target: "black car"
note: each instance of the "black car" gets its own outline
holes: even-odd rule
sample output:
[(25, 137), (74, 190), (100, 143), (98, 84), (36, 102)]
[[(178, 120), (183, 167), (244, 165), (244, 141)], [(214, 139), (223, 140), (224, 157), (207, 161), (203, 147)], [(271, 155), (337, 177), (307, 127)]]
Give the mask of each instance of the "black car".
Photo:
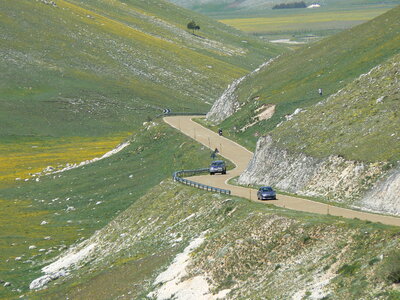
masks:
[(267, 200), (269, 199), (274, 200), (278, 199), (276, 197), (276, 192), (271, 188), (273, 187), (265, 186), (263, 187), (262, 187), (258, 190), (257, 195), (258, 200)]
[(212, 162), (209, 169), (210, 175), (214, 175), (216, 173), (226, 174), (226, 167), (225, 162), (221, 160), (217, 160)]

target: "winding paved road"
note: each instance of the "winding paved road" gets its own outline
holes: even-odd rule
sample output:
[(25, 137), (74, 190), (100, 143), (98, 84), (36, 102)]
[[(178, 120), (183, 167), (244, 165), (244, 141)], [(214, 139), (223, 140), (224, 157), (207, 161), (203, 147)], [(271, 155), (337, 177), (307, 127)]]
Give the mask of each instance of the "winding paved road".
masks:
[[(225, 175), (216, 175), (212, 176), (206, 175), (190, 177), (191, 180), (204, 184), (224, 189), (230, 189), (233, 195), (259, 202), (267, 202), (257, 200), (256, 190), (248, 188), (231, 185), (227, 183), (229, 179), (238, 176), (244, 171), (253, 155), (253, 153), (249, 151), (242, 146), (200, 125), (192, 120), (196, 116), (174, 116), (164, 118), (165, 122), (190, 137), (213, 150), (213, 149), (218, 148), (220, 152), (219, 154), (232, 162), (236, 165), (235, 169), (231, 170)], [(327, 214), (349, 218), (357, 218), (361, 220), (366, 220), (374, 222), (380, 222), (384, 224), (391, 225), (400, 226), (400, 218), (375, 214), (347, 209), (334, 206), (301, 198), (278, 194), (278, 200), (268, 201), (267, 203), (286, 208), (301, 211), (322, 214)]]

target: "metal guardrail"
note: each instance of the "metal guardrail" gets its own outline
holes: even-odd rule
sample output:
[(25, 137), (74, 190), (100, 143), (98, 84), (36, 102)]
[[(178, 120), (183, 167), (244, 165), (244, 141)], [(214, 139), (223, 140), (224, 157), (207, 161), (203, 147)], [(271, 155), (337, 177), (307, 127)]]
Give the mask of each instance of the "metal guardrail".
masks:
[(207, 114), (205, 113), (186, 112), (171, 112), (171, 111), (167, 113), (163, 112), (163, 113), (156, 116), (154, 117), (157, 118), (171, 116), (187, 116), (185, 115), (192, 116), (190, 115), (197, 116), (204, 116)]
[(209, 168), (203, 168), (201, 169), (187, 170), (183, 170), (177, 171), (173, 173), (173, 181), (177, 181), (190, 186), (209, 191), (221, 193), (230, 195), (231, 191), (230, 190), (222, 189), (206, 185), (189, 180), (181, 177), (182, 176), (191, 176), (203, 173), (207, 173), (209, 172)]

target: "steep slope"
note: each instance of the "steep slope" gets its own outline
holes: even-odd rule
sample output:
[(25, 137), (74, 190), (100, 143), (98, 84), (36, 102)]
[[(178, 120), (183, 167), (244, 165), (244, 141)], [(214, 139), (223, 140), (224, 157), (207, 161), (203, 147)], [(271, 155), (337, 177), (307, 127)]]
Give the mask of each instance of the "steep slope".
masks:
[[(162, 1), (130, 1), (126, 2), (97, 0), (93, 1), (60, 1), (8, 1), (2, 4), (0, 27), (2, 37), (0, 63), (2, 71), (0, 84), (1, 126), (0, 135), (77, 135), (98, 135), (128, 129), (159, 113), (161, 108), (166, 107), (182, 110), (204, 111), (229, 82), (247, 72), (278, 51), (276, 46), (269, 46), (216, 22), (192, 13)], [(186, 24), (193, 18), (201, 25), (201, 30), (196, 36), (187, 31)]]
[[(258, 135), (265, 135), (258, 140), (255, 155), (246, 172), (241, 175), (239, 182), (243, 184), (268, 184), (289, 192), (318, 197), (322, 197), (326, 200), (392, 214), (400, 214), (396, 171), (389, 171), (396, 167), (400, 156), (400, 141), (398, 135), (400, 121), (398, 113), (399, 103), (399, 57), (396, 50), (400, 46), (398, 17), (400, 12), (400, 6), (373, 21), (289, 55), (283, 55), (248, 80), (243, 80), (231, 98), (218, 100), (209, 115), (224, 115), (227, 107), (235, 105), (237, 112), (220, 125), (248, 145), (252, 145)], [(269, 118), (261, 119), (261, 113), (270, 110)], [(377, 37), (378, 42), (374, 43), (376, 34), (384, 31), (386, 35)], [(320, 87), (323, 95), (317, 94)], [(368, 200), (362, 200), (368, 193)]]
[[(400, 214), (399, 181), (398, 171), (387, 172), (393, 168), (397, 168), (400, 160), (400, 118), (399, 114), (400, 100), (399, 92), (400, 66), (400, 55), (396, 55), (386, 63), (376, 67), (327, 99), (294, 116), (271, 132), (269, 136), (259, 140), (255, 159), (241, 179), (245, 183), (251, 178), (259, 182), (269, 182), (283, 189), (304, 194), (322, 196), (338, 201), (350, 201), (359, 206), (379, 211)], [(362, 199), (365, 195), (365, 190), (372, 190), (370, 195), (359, 203), (353, 201)], [(293, 164), (287, 168), (282, 168), (283, 159)], [(382, 182), (375, 188), (378, 177)], [(256, 162), (256, 160), (263, 159), (263, 163)], [(261, 170), (269, 169), (267, 173)]]
[[(281, 48), (268, 45), (226, 26), (163, 1), (112, 1), (102, 0), (80, 1), (6, 1), (1, 4), (0, 17), (0, 163), (0, 188), (17, 185), (45, 169), (61, 168), (98, 157), (118, 146), (121, 141), (138, 132), (143, 122), (152, 119), (167, 107), (175, 111), (205, 112), (213, 101), (232, 80), (245, 74), (276, 53)], [(194, 35), (186, 29), (186, 24), (193, 18), (202, 28)], [(8, 208), (10, 199), (1, 203)]]
[[(307, 296), (314, 298), (330, 297), (335, 298), (357, 298), (370, 299), (399, 295), (392, 283), (397, 279), (390, 277), (399, 268), (389, 266), (399, 258), (395, 255), (399, 242), (398, 229), (356, 221), (344, 220), (327, 216), (300, 214), (234, 198), (209, 193), (182, 186), (167, 180), (162, 183), (140, 199), (103, 229), (97, 232), (90, 238), (61, 254), (54, 262), (43, 269), (47, 274), (41, 278), (47, 281), (48, 289), (27, 294), (28, 298), (53, 299), (66, 296), (70, 298), (123, 299), (219, 299), (291, 298), (300, 299)], [(50, 277), (60, 271), (64, 270), (63, 276), (53, 282)], [(40, 280), (36, 280), (31, 287), (39, 287)]]
[[(272, 129), (288, 115), (293, 113), (298, 107), (302, 108), (316, 103), (335, 93), (359, 76), (365, 73), (398, 52), (398, 48), (400, 44), (398, 19), (400, 12), (400, 7), (398, 7), (371, 21), (293, 52), (284, 54), (265, 67), (255, 76), (242, 81), (228, 98), (211, 109), (210, 114), (226, 110), (230, 107), (236, 107), (234, 116), (228, 119), (221, 125), (241, 139), (254, 146), (256, 140), (255, 133), (263, 134)], [(245, 130), (239, 131), (257, 120), (258, 109), (266, 105), (276, 105), (275, 113), (271, 119), (259, 122)], [(323, 97), (317, 93), (320, 87), (323, 91)], [(235, 127), (238, 131), (231, 130)]]
[[(33, 1), (2, 1), (0, 13), (0, 155), (1, 170), (0, 209), (1, 213), (0, 264), (0, 298), (15, 297), (28, 288), (29, 282), (39, 274), (40, 265), (79, 239), (89, 236), (109, 222), (114, 216), (125, 209), (154, 185), (170, 175), (173, 170), (186, 166), (195, 167), (207, 165), (209, 161), (209, 151), (190, 142), (169, 128), (150, 121), (166, 107), (176, 111), (206, 111), (212, 102), (232, 80), (245, 74), (279, 51), (279, 47), (267, 45), (226, 26), (163, 1), (121, 1), (95, 0), (81, 1), (47, 0)], [(187, 31), (186, 25), (193, 18), (202, 28), (195, 35)], [(96, 159), (108, 152), (117, 154), (102, 160)]]
[(400, 53), (386, 62), (375, 67), (330, 97), (309, 108), (304, 112), (295, 115), (292, 119), (284, 122), (270, 133), (272, 137), (280, 147), (296, 152), (302, 152), (315, 157), (325, 157), (332, 153), (336, 153), (349, 159), (361, 160), (366, 162), (383, 161), (394, 162), (400, 159), (400, 118), (399, 114), (400, 102)]
[(89, 237), (97, 230), (102, 228), (161, 181), (170, 177), (174, 170), (185, 168), (196, 168), (208, 165), (210, 152), (200, 145), (189, 140), (165, 124), (150, 122), (139, 128), (135, 134), (126, 139), (125, 148), (116, 154), (102, 160), (63, 172), (53, 172), (49, 169), (45, 172), (26, 181), (17, 181), (17, 186), (0, 189), (0, 280), (12, 284), (8, 287), (0, 286), (0, 298), (16, 298), (27, 290), (31, 281), (40, 276), (40, 268), (71, 245)]

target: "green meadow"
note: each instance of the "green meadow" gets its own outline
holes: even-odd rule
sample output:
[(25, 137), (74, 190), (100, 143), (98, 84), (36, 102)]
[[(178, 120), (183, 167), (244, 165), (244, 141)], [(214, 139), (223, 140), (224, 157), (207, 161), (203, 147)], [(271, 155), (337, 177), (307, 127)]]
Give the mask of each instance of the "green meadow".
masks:
[[(12, 283), (11, 289), (0, 286), (0, 298), (15, 296), (11, 290), (19, 289), (23, 292), (27, 291), (30, 281), (42, 275), (40, 269), (69, 246), (91, 236), (95, 231), (103, 227), (154, 186), (172, 175), (173, 171), (184, 168), (199, 168), (208, 166), (210, 159), (210, 151), (202, 146), (191, 141), (167, 125), (161, 123), (149, 129), (143, 128), (125, 140), (132, 142), (129, 146), (114, 156), (83, 167), (65, 172), (40, 177), (39, 183), (34, 180), (18, 182), (15, 186), (0, 189), (0, 209), (1, 213), (0, 234), (0, 279)], [(35, 245), (34, 249), (28, 248)]]
[[(318, 217), (257, 205), (235, 198), (240, 217), (218, 222), (235, 208), (232, 204), (214, 210), (212, 206), (228, 199), (189, 188), (178, 188), (167, 180), (176, 169), (204, 167), (210, 163), (210, 150), (190, 140), (165, 124), (157, 117), (165, 107), (180, 112), (207, 112), (214, 101), (232, 81), (248, 73), (262, 63), (280, 54), (280, 58), (252, 82), (246, 81), (238, 93), (242, 102), (259, 97), (257, 101), (247, 105), (237, 114), (222, 124), (226, 134), (253, 149), (257, 135), (269, 132), (289, 113), (299, 106), (309, 106), (319, 101), (316, 89), (322, 86), (326, 97), (353, 81), (357, 76), (389, 58), (399, 49), (398, 8), (379, 19), (293, 53), (282, 47), (269, 44), (209, 18), (162, 1), (55, 0), (55, 6), (39, 1), (20, 0), (3, 2), (0, 16), (0, 69), (0, 237), (0, 280), (12, 283), (9, 287), (0, 286), (0, 298), (12, 299), (28, 293), (29, 282), (42, 275), (41, 268), (52, 262), (56, 256), (108, 226), (111, 221), (119, 216), (128, 219), (132, 228), (159, 213), (166, 223), (159, 227), (156, 238), (163, 237), (165, 224), (172, 224), (203, 207), (211, 208), (198, 225), (191, 227), (184, 237), (186, 241), (211, 224), (223, 232), (226, 222), (231, 230), (255, 211), (278, 213), (312, 223), (337, 223), (329, 217)], [(149, 235), (144, 243), (133, 245), (142, 251), (133, 255), (128, 251), (109, 258), (109, 263), (92, 274), (85, 268), (73, 281), (59, 287), (26, 296), (40, 299), (64, 297), (68, 289), (72, 296), (87, 298), (99, 296), (114, 297), (118, 294), (107, 294), (105, 282), (115, 277), (115, 291), (128, 291), (131, 287), (117, 281), (131, 276), (139, 298), (146, 295), (149, 279), (183, 249), (181, 245), (171, 249)], [(258, 124), (243, 133), (235, 131), (232, 127), (244, 125), (254, 116), (254, 109), (266, 103), (277, 104), (277, 112), (269, 123)], [(101, 156), (123, 142), (131, 143), (125, 149), (109, 158), (65, 172), (32, 176), (49, 166), (57, 169)], [(377, 7), (355, 14), (353, 20), (346, 12), (338, 13), (349, 27), (376, 14), (383, 8)], [(305, 29), (314, 17), (321, 32), (330, 29), (322, 26), (332, 21), (332, 14), (321, 17), (303, 16), (302, 21)], [(362, 224), (363, 229), (382, 230), (389, 241), (392, 236), (392, 229), (379, 225)], [(193, 19), (202, 27), (195, 35), (187, 31), (186, 24)], [(347, 228), (359, 227), (360, 221), (338, 221), (339, 226)], [(273, 21), (276, 25), (290, 17), (282, 15)], [(161, 183), (168, 184), (167, 192), (160, 197), (163, 192)], [(116, 241), (117, 235), (110, 234), (108, 242)], [(132, 267), (143, 272), (132, 274)], [(279, 32), (280, 26), (276, 26), (272, 34)], [(155, 256), (145, 256), (150, 251), (154, 251)], [(294, 30), (290, 23), (286, 30)]]
[[(373, 68), (380, 64), (384, 64), (397, 53), (400, 46), (400, 29), (397, 21), (399, 17), (400, 6), (371, 21), (299, 49), (291, 53), (283, 54), (270, 65), (255, 76), (243, 81), (236, 92), (238, 99), (243, 105), (241, 109), (221, 124), (227, 134), (239, 141), (250, 149), (254, 149), (258, 136), (268, 134), (275, 131), (281, 133), (276, 136), (285, 136), (281, 129), (275, 129), (278, 124), (286, 120), (285, 116), (291, 114), (298, 108), (306, 109), (327, 98), (350, 84), (354, 85), (349, 91), (350, 99), (357, 99), (359, 92), (354, 88), (356, 84), (352, 82), (362, 74), (367, 73)], [(384, 145), (377, 144), (377, 150), (370, 153), (361, 153), (361, 144), (358, 151), (351, 153), (351, 146), (346, 147), (343, 139), (340, 144), (346, 148), (345, 156), (349, 158), (370, 161), (378, 159), (391, 160), (397, 144), (390, 143), (392, 151), (383, 151), (385, 157), (379, 157), (379, 148)], [(239, 130), (253, 121), (256, 114), (256, 109), (267, 104), (276, 104), (275, 114), (268, 120), (261, 121), (244, 131)], [(386, 95), (385, 88), (386, 82), (382, 81), (378, 88), (371, 86), (371, 91), (376, 96), (368, 100), (364, 108), (355, 106), (359, 111), (352, 112), (367, 117), (374, 113), (369, 110), (371, 104), (380, 97)], [(397, 104), (397, 96), (393, 95), (393, 101), (382, 104), (390, 110), (383, 109), (381, 117), (388, 120), (398, 119), (391, 113)], [(337, 143), (336, 129), (328, 132), (322, 131), (320, 135), (321, 139), (328, 139), (332, 136), (331, 142)], [(318, 149), (321, 143), (312, 146), (314, 153), (321, 153), (317, 156), (329, 155), (329, 147)], [(346, 119), (341, 120), (343, 126), (353, 120), (346, 110)], [(328, 114), (340, 115), (341, 111), (337, 107)], [(328, 124), (318, 121), (314, 126), (322, 125), (324, 129)], [(393, 134), (391, 125), (383, 133)], [(323, 91), (323, 97), (317, 93), (320, 87)], [(297, 141), (296, 135), (290, 130), (293, 134), (293, 141)], [(308, 121), (304, 119), (304, 126), (308, 126)], [(315, 128), (310, 133), (310, 138), (314, 134)], [(344, 97), (341, 101), (346, 102), (348, 98)], [(342, 138), (352, 138), (346, 134)], [(316, 113), (315, 118), (321, 117)], [(366, 136), (367, 139), (374, 136)], [(356, 124), (360, 123), (354, 120)]]
[[(283, 298), (288, 298), (288, 291), (300, 289), (318, 275), (332, 272), (336, 275), (330, 281), (330, 292), (333, 297), (346, 298), (371, 297), (398, 295), (386, 275), (396, 271), (398, 267), (391, 268), (390, 263), (396, 259), (395, 253), (399, 243), (399, 228), (374, 223), (340, 218), (327, 215), (318, 215), (288, 210), (235, 197), (215, 194), (195, 189), (165, 180), (145, 194), (111, 222), (98, 232), (98, 251), (91, 256), (90, 263), (84, 264), (71, 276), (50, 283), (48, 289), (25, 295), (34, 299), (56, 299), (62, 297), (85, 299), (95, 299), (126, 298), (143, 299), (156, 288), (153, 283), (160, 270), (165, 270), (192, 240), (206, 230), (206, 242), (190, 254), (194, 264), (188, 268), (188, 276), (192, 277), (205, 272), (211, 274), (215, 290), (232, 289), (230, 295), (235, 298), (253, 299), (259, 297), (273, 298), (279, 295)], [(287, 276), (297, 278), (287, 287)], [(302, 263), (292, 264), (295, 259), (302, 259)], [(241, 288), (232, 288), (236, 282)], [(151, 234), (137, 235), (142, 232)], [(254, 282), (258, 285), (255, 291)]]
[[(207, 112), (212, 103), (231, 81), (248, 73), (264, 61), (284, 51), (282, 47), (270, 45), (216, 21), (162, 1), (56, 0), (53, 5), (46, 1), (4, 1), (0, 13), (0, 70), (0, 208), (1, 212), (0, 235), (0, 280), (12, 283), (10, 287), (0, 286), (0, 298), (14, 297), (28, 288), (30, 281), (41, 275), (40, 269), (62, 251), (101, 228), (155, 185), (169, 177), (175, 169), (207, 166), (211, 157), (209, 151), (191, 142), (167, 126), (159, 124), (147, 130), (142, 123), (152, 121), (161, 122), (157, 117), (166, 107), (176, 112)], [(127, 141), (131, 144), (115, 156), (71, 171), (43, 176), (35, 175), (49, 166), (58, 169), (98, 157)], [(185, 26), (193, 19), (202, 27), (194, 36)]]

